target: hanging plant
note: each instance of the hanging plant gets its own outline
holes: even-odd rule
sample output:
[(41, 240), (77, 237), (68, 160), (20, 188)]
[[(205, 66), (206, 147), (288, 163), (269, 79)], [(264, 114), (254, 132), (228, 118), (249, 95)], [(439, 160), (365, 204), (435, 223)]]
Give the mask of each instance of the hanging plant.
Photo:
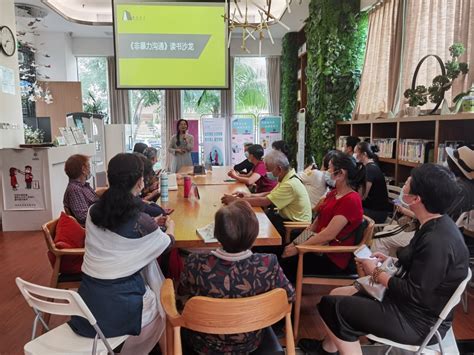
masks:
[(280, 103), (283, 122), (283, 138), (287, 143), (290, 148), (290, 157), (293, 164), (296, 159), (297, 137), (297, 129), (298, 131), (296, 115), (298, 107), (297, 97), (298, 85), (297, 77), (298, 65), (298, 57), (297, 32), (289, 32), (282, 38), (282, 54), (280, 63), (281, 73), (281, 88)]
[(309, 8), (309, 15), (306, 27), (306, 31), (308, 58), (308, 65), (306, 71), (307, 78), (308, 98), (306, 121), (309, 128), (306, 133), (306, 155), (307, 162), (313, 155), (319, 163), (327, 151), (335, 147), (335, 127), (337, 121), (350, 120), (355, 106), (356, 94), (360, 84), (361, 70), (363, 64), (367, 34), (367, 13), (360, 13), (360, 1), (346, 0), (311, 0)]

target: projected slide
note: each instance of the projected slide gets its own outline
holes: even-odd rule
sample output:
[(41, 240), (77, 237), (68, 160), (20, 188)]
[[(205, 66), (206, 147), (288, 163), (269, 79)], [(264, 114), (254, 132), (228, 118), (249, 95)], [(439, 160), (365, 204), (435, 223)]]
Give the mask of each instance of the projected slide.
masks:
[(228, 66), (227, 27), (223, 17), (225, 10), (225, 3), (189, 3), (143, 2), (114, 0), (114, 27), (117, 79), (117, 88), (228, 88)]

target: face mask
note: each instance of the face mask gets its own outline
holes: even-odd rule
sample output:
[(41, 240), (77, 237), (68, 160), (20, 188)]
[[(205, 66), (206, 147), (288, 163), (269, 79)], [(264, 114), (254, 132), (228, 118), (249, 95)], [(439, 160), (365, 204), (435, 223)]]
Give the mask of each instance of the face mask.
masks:
[(324, 171), (324, 178), (327, 185), (331, 187), (335, 187), (336, 183), (337, 182), (333, 179), (332, 178), (330, 173), (328, 172), (330, 171)]
[(246, 151), (245, 150), (244, 155), (247, 159), (249, 158), (249, 154), (248, 151)]
[(409, 204), (404, 201), (404, 196), (406, 195), (402, 189), (398, 198), (399, 201), (402, 206), (406, 208), (410, 208), (410, 206), (414, 203)]
[(153, 166), (153, 169), (155, 172), (161, 170), (161, 164), (160, 162), (156, 162)]
[(269, 179), (273, 181), (277, 181), (278, 180), (278, 176), (277, 178), (272, 172), (267, 172), (267, 174), (266, 174)]
[(356, 153), (353, 154), (353, 158), (354, 158), (356, 162), (357, 162), (361, 161), (359, 160)]

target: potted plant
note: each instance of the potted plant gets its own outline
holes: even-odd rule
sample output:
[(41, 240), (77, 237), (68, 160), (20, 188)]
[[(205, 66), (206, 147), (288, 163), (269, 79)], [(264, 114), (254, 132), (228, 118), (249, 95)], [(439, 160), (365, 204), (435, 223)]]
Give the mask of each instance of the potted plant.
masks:
[(404, 93), (404, 97), (408, 99), (409, 106), (406, 111), (407, 116), (418, 116), (420, 112), (420, 106), (424, 106), (427, 102), (428, 90), (424, 85), (420, 85), (413, 89), (407, 89)]
[[(459, 57), (464, 53), (465, 49), (464, 45), (461, 43), (454, 43), (449, 48), (451, 59), (444, 63), (439, 56), (431, 54), (427, 55), (421, 59), (416, 68), (412, 81), (412, 85), (411, 89), (406, 90), (404, 96), (410, 100), (411, 97), (428, 96), (429, 100), (436, 105), (429, 114), (434, 114), (443, 101), (445, 92), (450, 89), (454, 80), (461, 74), (465, 75), (468, 71), (468, 64), (464, 62), (459, 62)], [(427, 90), (427, 92), (417, 93), (417, 89), (422, 87), (426, 89), (424, 86), (416, 86), (416, 79), (420, 68), (424, 61), (430, 57), (434, 57), (439, 64), (441, 71), (441, 75), (437, 75), (432, 81), (432, 85)], [(425, 105), (426, 101), (421, 104), (416, 104), (419, 106)], [(413, 103), (416, 103), (417, 99), (413, 99)], [(409, 105), (412, 106), (412, 105), (409, 100)]]

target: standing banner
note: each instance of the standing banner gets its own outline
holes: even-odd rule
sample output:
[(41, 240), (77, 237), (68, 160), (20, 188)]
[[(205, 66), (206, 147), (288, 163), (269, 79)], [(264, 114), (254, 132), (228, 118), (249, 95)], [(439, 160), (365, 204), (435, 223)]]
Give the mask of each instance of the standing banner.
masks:
[(272, 142), (282, 139), (282, 120), (281, 116), (263, 115), (259, 117), (259, 141), (263, 148), (266, 155), (272, 148)]
[(305, 140), (305, 112), (306, 112), (305, 108), (301, 108), (303, 109), (300, 109), (297, 115), (298, 128), (297, 141), (298, 150), (297, 153), (297, 172), (301, 172), (303, 171), (305, 167), (304, 168)]
[(231, 132), (232, 166), (246, 159), (244, 153), (244, 143), (255, 143), (255, 128), (254, 124), (255, 122), (254, 118), (248, 117), (233, 117), (231, 120)]
[(4, 167), (2, 176), (3, 180), (2, 184), (3, 188), (4, 206), (4, 210), (44, 210), (45, 206), (44, 187), (42, 154), (32, 149), (24, 150), (11, 150), (11, 154), (3, 154), (3, 165)]
[(225, 165), (225, 127), (226, 119), (222, 118), (202, 118), (203, 142), (204, 161), (206, 165), (219, 166)]

